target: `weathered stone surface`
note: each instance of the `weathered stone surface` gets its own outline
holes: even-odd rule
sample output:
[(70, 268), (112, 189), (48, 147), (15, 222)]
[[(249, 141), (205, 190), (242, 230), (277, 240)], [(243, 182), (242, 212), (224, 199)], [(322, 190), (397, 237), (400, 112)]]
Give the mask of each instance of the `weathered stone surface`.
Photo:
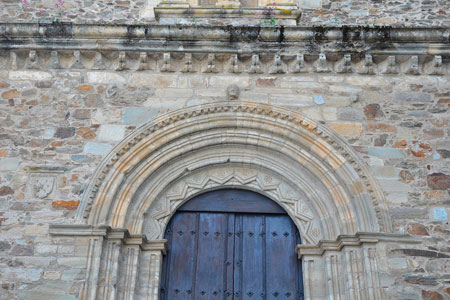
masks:
[(397, 93), (395, 96), (396, 99), (402, 101), (421, 102), (428, 102), (432, 101), (431, 95), (430, 94), (420, 93), (415, 93), (399, 92), (401, 93)]
[(15, 158), (0, 158), (0, 171), (13, 171), (18, 169), (21, 161)]
[(450, 189), (450, 176), (447, 175), (443, 173), (433, 173), (427, 176), (427, 182), (429, 187), (433, 189), (440, 190), (445, 190)]
[(384, 115), (383, 111), (381, 109), (380, 105), (376, 103), (371, 103), (373, 104), (369, 104), (364, 107), (364, 113), (367, 119), (371, 120), (374, 119), (383, 117)]
[(52, 207), (55, 208), (62, 208), (70, 210), (74, 210), (77, 209), (78, 205), (79, 205), (79, 201), (64, 201), (58, 200), (60, 201), (53, 201), (52, 203)]
[(363, 116), (361, 111), (359, 109), (349, 108), (344, 108), (339, 111), (338, 116), (339, 119), (345, 121), (361, 121), (363, 120)]
[(2, 97), (6, 99), (16, 98), (20, 96), (20, 94), (18, 90), (16, 89), (11, 89), (13, 90), (9, 90), (2, 93)]
[(437, 207), (433, 208), (433, 212), (434, 220), (437, 221), (448, 221), (448, 214), (446, 209), (444, 208), (435, 208)]
[(382, 158), (402, 158), (405, 156), (404, 155), (401, 149), (390, 148), (378, 147), (361, 147), (359, 151), (363, 153), (365, 153)]
[(112, 146), (107, 144), (90, 142), (86, 144), (83, 150), (83, 153), (103, 156), (107, 154), (112, 148)]
[(12, 188), (8, 186), (3, 186), (1, 187), (0, 188), (0, 196), (3, 196), (10, 195), (14, 194), (14, 192)]
[(11, 249), (11, 244), (8, 242), (4, 241), (0, 241), (0, 251), (6, 251), (10, 249)]
[(10, 250), (11, 254), (12, 254), (16, 256), (30, 256), (34, 254), (34, 247), (31, 245), (16, 245)]
[(140, 86), (165, 87), (176, 87), (177, 83), (177, 77), (170, 75), (155, 74), (141, 73), (134, 73), (129, 75), (128, 81), (130, 85), (135, 86), (135, 85)]
[(417, 249), (398, 249), (401, 251), (406, 255), (412, 256), (416, 256), (434, 258), (450, 258), (450, 255), (439, 252), (427, 250)]
[(438, 284), (436, 280), (437, 279), (435, 275), (425, 275), (427, 276), (421, 275), (409, 275), (405, 277), (405, 281), (412, 284), (429, 285), (434, 286)]
[(83, 120), (88, 119), (90, 119), (91, 115), (91, 110), (89, 109), (76, 109), (73, 114), (73, 117), (77, 119)]
[(450, 158), (450, 150), (444, 149), (437, 149), (437, 151), (441, 156), (442, 158), (447, 159), (445, 158)]
[(55, 137), (58, 138), (64, 139), (72, 137), (75, 133), (75, 128), (73, 127), (58, 127), (55, 133)]
[(405, 219), (409, 220), (414, 219), (422, 219), (426, 218), (427, 214), (427, 210), (423, 209), (416, 208), (402, 207), (398, 207), (391, 209), (391, 210), (393, 218), (400, 219)]
[(408, 263), (406, 259), (402, 257), (398, 257), (396, 258), (390, 258), (388, 261), (389, 267), (394, 270), (408, 269)]
[(422, 296), (423, 300), (444, 300), (444, 297), (439, 293), (435, 291), (422, 290)]
[(90, 83), (107, 84), (122, 83), (126, 83), (126, 79), (121, 75), (117, 73), (111, 72), (87, 72), (87, 76), (89, 84)]
[(126, 125), (140, 125), (154, 118), (158, 113), (158, 111), (153, 109), (137, 108), (127, 108), (123, 113), (122, 119), (122, 123)]
[(409, 234), (416, 235), (420, 235), (427, 236), (429, 235), (427, 230), (425, 226), (421, 224), (417, 223), (411, 223), (413, 224), (409, 224), (406, 226), (406, 230)]
[(330, 128), (331, 128), (336, 131), (336, 132), (345, 136), (355, 137), (356, 136), (360, 136), (362, 132), (362, 124), (360, 123), (348, 123), (340, 122), (338, 123), (334, 123), (330, 124)]
[(115, 125), (107, 124), (105, 125), (101, 125), (100, 128), (99, 139), (103, 141), (119, 141), (123, 139), (125, 134), (125, 127), (122, 125)]

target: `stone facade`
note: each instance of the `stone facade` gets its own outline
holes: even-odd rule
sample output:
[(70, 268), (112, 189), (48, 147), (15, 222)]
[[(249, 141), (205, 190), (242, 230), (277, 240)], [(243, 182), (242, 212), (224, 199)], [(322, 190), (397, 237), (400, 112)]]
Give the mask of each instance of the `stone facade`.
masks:
[[(449, 126), (450, 87), (449, 38), (447, 2), (415, 1), (387, 5), (383, 2), (303, 1), (301, 24), (363, 24), (376, 18), (378, 24), (413, 25), (442, 25), (436, 28), (324, 27), (185, 25), (136, 25), (147, 20), (142, 7), (152, 4), (125, 1), (97, 2), (81, 12), (74, 2), (65, 4), (65, 9), (78, 11), (64, 17), (79, 23), (96, 23), (104, 20), (135, 25), (40, 24), (0, 23), (0, 299), (158, 299), (159, 267), (167, 245), (161, 240), (164, 227), (177, 207), (200, 192), (228, 185), (262, 192), (285, 208), (297, 225), (304, 241), (296, 250), (303, 261), (305, 299), (450, 299), (449, 270), (450, 133)], [(18, 1), (4, 1), (2, 21), (30, 21), (40, 19), (38, 7), (32, 0), (24, 13)]]
[[(304, 12), (299, 24), (304, 26), (315, 25), (335, 26), (346, 25), (375, 26), (450, 26), (450, 19), (449, 14), (450, 4), (445, 0), (402, 0), (398, 1), (378, 0), (354, 0), (350, 1), (338, 0), (299, 0), (295, 3)], [(146, 24), (155, 20), (153, 9), (159, 2), (155, 0), (99, 0), (91, 2), (66, 1), (59, 7), (54, 5), (62, 2), (57, 0), (40, 1), (32, 0), (2, 0), (0, 7), (0, 20), (7, 22), (30, 22), (54, 20), (69, 21), (76, 23), (111, 23)], [(284, 1), (273, 1), (276, 3)]]

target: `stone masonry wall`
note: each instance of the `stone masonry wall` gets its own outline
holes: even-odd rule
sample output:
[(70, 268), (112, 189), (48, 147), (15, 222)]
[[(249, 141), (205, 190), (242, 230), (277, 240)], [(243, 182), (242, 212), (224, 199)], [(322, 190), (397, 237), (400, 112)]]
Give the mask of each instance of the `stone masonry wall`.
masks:
[(101, 71), (77, 69), (63, 70), (8, 70), (5, 66), (0, 73), (0, 299), (76, 299), (83, 279), (88, 241), (81, 239), (49, 237), (48, 232), (49, 223), (71, 223), (82, 195), (94, 171), (104, 156), (121, 140), (138, 126), (165, 112), (185, 107), (226, 99), (225, 88), (234, 83), (241, 88), (240, 99), (271, 104), (302, 112), (315, 120), (319, 120), (343, 136), (361, 155), (374, 172), (387, 196), (395, 231), (408, 233), (424, 238), (419, 250), (390, 244), (383, 259), (396, 279), (382, 283), (389, 288), (389, 299), (450, 299), (450, 228), (448, 219), (450, 198), (450, 85), (448, 76), (391, 74), (381, 75), (340, 74), (334, 73), (267, 74), (162, 73), (154, 71)]
[[(384, 0), (298, 0), (298, 6), (303, 12), (299, 25), (321, 25), (328, 26), (351, 25), (376, 26), (380, 25), (397, 26), (417, 26), (421, 27), (434, 26), (450, 26), (450, 3), (446, 0), (402, 0), (396, 1)], [(153, 7), (162, 1), (152, 0), (112, 0), (78, 1), (48, 0), (43, 1), (33, 0), (0, 0), (0, 21), (5, 22), (31, 22), (56, 20), (61, 21), (69, 21), (77, 23), (112, 23), (143, 24), (154, 21)]]

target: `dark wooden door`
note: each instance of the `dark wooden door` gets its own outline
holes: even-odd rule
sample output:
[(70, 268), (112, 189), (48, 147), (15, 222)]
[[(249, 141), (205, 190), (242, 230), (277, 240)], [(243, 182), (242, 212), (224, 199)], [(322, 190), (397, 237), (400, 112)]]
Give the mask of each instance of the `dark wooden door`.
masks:
[[(169, 242), (169, 249), (163, 263), (163, 277), (161, 291), (161, 300), (190, 299), (220, 300), (237, 299), (303, 299), (301, 268), (295, 252), (295, 245), (301, 242), (298, 231), (289, 217), (272, 201), (252, 192), (252, 197), (247, 197), (250, 206), (254, 206), (256, 202), (260, 201), (259, 209), (265, 212), (249, 213), (244, 197), (251, 194), (237, 190), (225, 190), (191, 200), (175, 214), (166, 230), (166, 238)], [(223, 205), (223, 201), (229, 201), (226, 209)], [(234, 206), (232, 202), (239, 203)]]

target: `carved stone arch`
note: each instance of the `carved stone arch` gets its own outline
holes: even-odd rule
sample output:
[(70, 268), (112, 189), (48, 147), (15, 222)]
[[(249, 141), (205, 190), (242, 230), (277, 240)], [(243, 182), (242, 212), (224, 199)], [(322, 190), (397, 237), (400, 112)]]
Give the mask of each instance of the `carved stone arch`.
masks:
[[(127, 209), (134, 206), (133, 202), (156, 175), (163, 172), (171, 173), (180, 168), (179, 157), (198, 160), (200, 164), (207, 165), (207, 156), (215, 153), (208, 153), (201, 157), (202, 150), (217, 147), (222, 148), (218, 155), (230, 162), (231, 158), (222, 155), (229, 144), (239, 151), (244, 148), (254, 150), (246, 152), (247, 160), (238, 163), (252, 164), (253, 158), (271, 152), (266, 158), (279, 165), (282, 158), (286, 162), (284, 167), (289, 168), (289, 162), (296, 162), (296, 166), (290, 168), (292, 173), (300, 173), (293, 168), (300, 166), (310, 173), (314, 179), (320, 181), (331, 195), (329, 204), (338, 203), (340, 216), (348, 226), (335, 234), (351, 234), (358, 231), (391, 231), (391, 225), (383, 192), (365, 164), (345, 141), (331, 130), (299, 113), (267, 105), (242, 102), (239, 103), (217, 103), (184, 109), (162, 116), (138, 129), (117, 146), (106, 158), (97, 170), (81, 204), (78, 213), (78, 219), (87, 218), (90, 225), (104, 225), (129, 229), (134, 234), (140, 234), (139, 222), (146, 211), (140, 210), (140, 215), (135, 215), (130, 220), (130, 214), (135, 213)], [(147, 204), (157, 198), (158, 192), (153, 190), (143, 201)], [(189, 172), (189, 168), (181, 166), (182, 172)], [(164, 189), (160, 181), (156, 189)]]
[[(161, 258), (165, 250), (164, 229), (178, 207), (199, 193), (222, 187), (237, 187), (252, 190), (266, 195), (286, 210), (297, 226), (305, 244), (298, 248), (299, 257), (302, 257), (305, 280), (305, 300), (324, 296), (326, 292), (334, 299), (351, 299), (350, 294), (361, 299), (383, 299), (383, 292), (379, 284), (375, 249), (371, 246), (381, 238), (362, 232), (390, 232), (392, 228), (383, 192), (365, 164), (348, 144), (332, 130), (298, 113), (269, 105), (245, 102), (220, 102), (178, 110), (160, 117), (139, 128), (113, 149), (96, 171), (77, 212), (78, 223), (87, 222), (91, 239), (86, 282), (81, 295), (81, 299), (132, 299), (135, 295), (140, 299), (158, 299)], [(317, 280), (314, 287), (310, 286), (313, 278)]]

